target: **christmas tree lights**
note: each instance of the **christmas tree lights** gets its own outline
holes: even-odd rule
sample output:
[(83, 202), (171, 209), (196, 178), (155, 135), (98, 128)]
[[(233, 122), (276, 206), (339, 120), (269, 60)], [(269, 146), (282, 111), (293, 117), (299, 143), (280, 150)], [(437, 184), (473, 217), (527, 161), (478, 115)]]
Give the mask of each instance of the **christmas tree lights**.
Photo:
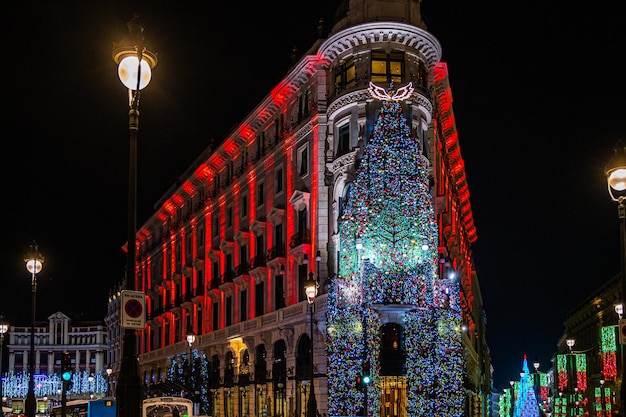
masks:
[(526, 354), (525, 356), (524, 354), (521, 377), (519, 384), (519, 392), (515, 401), (513, 412), (513, 417), (540, 417), (540, 412), (538, 402), (533, 388), (532, 379), (528, 367)]
[[(404, 318), (397, 323), (402, 327), (403, 345), (397, 347), (405, 362), (406, 373), (398, 377), (403, 383), (407, 415), (461, 416), (464, 408), (462, 328), (458, 280), (438, 278), (438, 232), (428, 180), (428, 161), (422, 153), (419, 142), (412, 134), (399, 99), (410, 97), (411, 85), (395, 90), (369, 88), (373, 95), (383, 101), (357, 169), (344, 210), (339, 219), (340, 248), (339, 275), (330, 288), (328, 299), (328, 362), (329, 416), (355, 415), (365, 409), (368, 416), (378, 416), (382, 405), (379, 392), (387, 377), (380, 375), (380, 342), (381, 314), (392, 307)], [(366, 361), (370, 367), (372, 381), (366, 393), (359, 389), (357, 379)]]

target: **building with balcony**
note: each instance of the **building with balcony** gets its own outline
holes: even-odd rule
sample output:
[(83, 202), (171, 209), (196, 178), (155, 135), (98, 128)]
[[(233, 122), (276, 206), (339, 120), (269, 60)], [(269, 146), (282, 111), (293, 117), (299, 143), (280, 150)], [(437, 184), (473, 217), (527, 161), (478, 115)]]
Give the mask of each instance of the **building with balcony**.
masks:
[[(169, 190), (137, 233), (136, 289), (146, 294), (147, 313), (145, 329), (137, 332), (140, 371), (147, 395), (177, 394), (193, 398), (200, 414), (224, 417), (253, 416), (303, 417), (313, 391), (318, 415), (331, 415), (328, 360), (329, 336), (329, 298), (336, 295), (343, 250), (356, 250), (358, 242), (341, 239), (342, 218), (368, 147), (382, 102), (371, 94), (372, 84), (389, 93), (403, 88), (402, 112), (424, 173), (433, 233), (421, 247), (436, 280), (449, 283), (454, 294), (436, 295), (441, 313), (449, 309), (448, 295), (458, 312), (458, 325), (450, 336), (462, 347), (455, 395), (462, 397), (462, 412), (468, 416), (487, 416), (490, 408), (491, 368), (486, 338), (486, 319), (471, 247), (477, 237), (454, 117), (447, 65), (440, 61), (441, 47), (422, 21), (419, 3), (411, 0), (349, 0), (339, 8), (336, 21), (291, 68), (282, 80), (217, 146), (208, 147), (180, 178), (180, 184)], [(405, 416), (407, 399), (419, 395), (403, 382), (407, 371), (403, 360), (388, 367), (390, 385), (370, 387), (369, 397), (358, 394), (361, 407), (370, 400), (376, 416)], [(398, 339), (382, 347), (391, 355), (405, 352), (403, 315), (381, 308), (378, 316), (380, 329)], [(303, 286), (312, 273), (320, 288), (311, 306), (308, 302)], [(107, 326), (116, 326), (117, 300), (111, 297)], [(426, 384), (431, 398), (439, 387), (434, 379)], [(114, 370), (119, 371), (118, 354), (111, 357)], [(193, 343), (187, 343), (186, 334), (195, 334)], [(352, 409), (334, 412), (348, 416)]]
[[(62, 385), (61, 377), (63, 352), (70, 352), (73, 373), (72, 378), (72, 386), (69, 391), (69, 399), (88, 398), (92, 395), (97, 396), (104, 396), (107, 391), (106, 361), (108, 349), (107, 330), (104, 321), (75, 321), (63, 313), (58, 311), (48, 317), (47, 321), (35, 322), (35, 356), (34, 364), (35, 396), (37, 400), (37, 412), (45, 415), (51, 403), (60, 401)], [(3, 397), (7, 398), (14, 413), (23, 412), (28, 385), (31, 327), (10, 326), (8, 333), (8, 373), (3, 381)]]

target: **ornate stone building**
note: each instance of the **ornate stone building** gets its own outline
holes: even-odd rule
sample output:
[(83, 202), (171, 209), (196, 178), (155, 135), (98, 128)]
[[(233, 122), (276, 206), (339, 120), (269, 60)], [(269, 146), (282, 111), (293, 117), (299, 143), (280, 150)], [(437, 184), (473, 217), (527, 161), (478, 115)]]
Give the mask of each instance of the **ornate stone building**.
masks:
[[(328, 386), (325, 343), (328, 288), (337, 273), (340, 247), (338, 221), (359, 161), (370, 136), (377, 107), (368, 90), (370, 81), (383, 87), (411, 84), (415, 88), (408, 102), (410, 130), (421, 144), (422, 155), (428, 161), (430, 186), (438, 230), (439, 276), (450, 278), (453, 271), (459, 281), (463, 324), (465, 415), (488, 416), (491, 381), (489, 350), (486, 343), (486, 320), (471, 247), (476, 238), (464, 166), (454, 117), (447, 65), (440, 61), (441, 48), (436, 38), (427, 31), (420, 14), (419, 0), (349, 0), (339, 7), (337, 22), (295, 64), (270, 93), (220, 143), (202, 154), (180, 179), (180, 186), (168, 191), (152, 216), (137, 232), (137, 289), (146, 293), (147, 315), (145, 330), (138, 332), (140, 370), (148, 393), (167, 392), (168, 387), (182, 387), (183, 393), (201, 404), (202, 413), (218, 416), (305, 416), (313, 379), (317, 410), (321, 416), (328, 411)], [(319, 284), (319, 293), (310, 307), (303, 288), (311, 272)], [(116, 326), (117, 305), (109, 310), (108, 326)], [(191, 345), (185, 337), (190, 330), (196, 337)]]

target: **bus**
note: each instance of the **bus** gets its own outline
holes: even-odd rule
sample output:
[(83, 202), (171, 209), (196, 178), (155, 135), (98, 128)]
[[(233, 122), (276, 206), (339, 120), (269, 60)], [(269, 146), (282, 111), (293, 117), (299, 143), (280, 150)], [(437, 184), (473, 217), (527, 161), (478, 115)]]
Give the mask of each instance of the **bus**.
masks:
[(50, 416), (53, 417), (116, 417), (117, 410), (116, 399), (112, 397), (103, 397), (105, 398), (93, 399), (72, 400), (66, 402), (66, 416), (62, 416), (62, 406), (60, 405), (53, 407)]
[(181, 397), (156, 397), (143, 400), (142, 413), (142, 417), (193, 417), (193, 402), (189, 399)]

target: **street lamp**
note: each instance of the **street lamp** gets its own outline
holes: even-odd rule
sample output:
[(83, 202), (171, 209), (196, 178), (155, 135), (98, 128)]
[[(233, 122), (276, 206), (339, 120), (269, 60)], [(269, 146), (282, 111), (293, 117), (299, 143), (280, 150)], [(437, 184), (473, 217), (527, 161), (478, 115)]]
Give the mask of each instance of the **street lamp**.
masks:
[(88, 387), (90, 394), (90, 398), (93, 398), (95, 389), (94, 388), (94, 377), (91, 375), (89, 375), (88, 378)]
[(577, 388), (578, 387), (574, 388), (574, 378), (576, 377), (575, 364), (572, 349), (575, 344), (575, 339), (571, 338), (565, 340), (569, 350), (569, 354), (571, 366), (571, 370), (568, 370), (569, 392), (569, 400), (567, 406), (571, 411), (575, 400), (577, 399)]
[(110, 364), (109, 365), (106, 369), (107, 383), (107, 396), (112, 396), (111, 391), (111, 389), (110, 378), (113, 371)]
[(188, 378), (187, 382), (189, 391), (190, 391), (190, 396), (194, 391), (191, 380), (192, 370), (192, 346), (196, 339), (196, 335), (192, 327), (190, 322), (187, 328), (186, 338), (189, 348), (189, 353), (187, 363), (187, 368), (188, 366), (187, 372)]
[[(626, 237), (626, 208), (624, 203), (626, 198), (626, 148), (621, 141), (614, 149), (615, 154), (607, 164), (605, 170), (605, 174), (607, 178), (607, 185), (609, 194), (612, 200), (618, 203), (618, 214), (620, 226), (620, 272), (621, 276), (620, 281), (620, 299), (622, 314), (626, 295), (626, 245), (625, 241)], [(620, 342), (621, 358), (621, 374), (622, 380), (620, 390), (620, 408), (619, 412), (623, 414), (626, 409), (626, 385), (624, 382), (624, 377), (626, 373), (626, 368), (623, 355), (623, 346)], [(619, 313), (621, 320), (621, 314)]]
[[(309, 274), (309, 279), (304, 282), (305, 292), (310, 310), (310, 334), (311, 338), (310, 349), (310, 387), (307, 405), (307, 417), (316, 417), (317, 413), (317, 406), (314, 387), (314, 363), (313, 356), (314, 352), (313, 329), (314, 302), (318, 292), (318, 283), (314, 275), (311, 271)], [(319, 250), (316, 255), (316, 260), (318, 264), (318, 276), (319, 274), (319, 263), (321, 259)]]
[(7, 332), (9, 327), (5, 320), (4, 314), (0, 314), (0, 394), (4, 399), (2, 381), (3, 371), (2, 362), (3, 352), (4, 336)]
[[(140, 23), (136, 13), (126, 25), (130, 35), (119, 43), (113, 45), (112, 58), (118, 66), (118, 74), (121, 81), (128, 89), (129, 97), (129, 129), (130, 137), (128, 191), (128, 213), (126, 281), (126, 289), (135, 290), (136, 230), (137, 159), (137, 138), (139, 119), (139, 107), (140, 91), (147, 86), (150, 81), (152, 69), (157, 65), (157, 55), (144, 48), (144, 28)], [(135, 329), (125, 327), (123, 339), (123, 352), (118, 379), (117, 400), (117, 415), (125, 417), (140, 417), (143, 394), (139, 373)]]
[(36, 409), (36, 400), (34, 390), (34, 370), (35, 360), (34, 362), (35, 350), (34, 342), (35, 336), (35, 323), (36, 301), (37, 279), (37, 275), (42, 269), (44, 261), (44, 257), (39, 253), (37, 244), (34, 242), (30, 245), (30, 250), (24, 259), (26, 264), (26, 268), (31, 274), (31, 290), (32, 294), (31, 311), (31, 324), (30, 341), (29, 364), (29, 379), (28, 390), (24, 406), (24, 410), (27, 417), (35, 417)]

